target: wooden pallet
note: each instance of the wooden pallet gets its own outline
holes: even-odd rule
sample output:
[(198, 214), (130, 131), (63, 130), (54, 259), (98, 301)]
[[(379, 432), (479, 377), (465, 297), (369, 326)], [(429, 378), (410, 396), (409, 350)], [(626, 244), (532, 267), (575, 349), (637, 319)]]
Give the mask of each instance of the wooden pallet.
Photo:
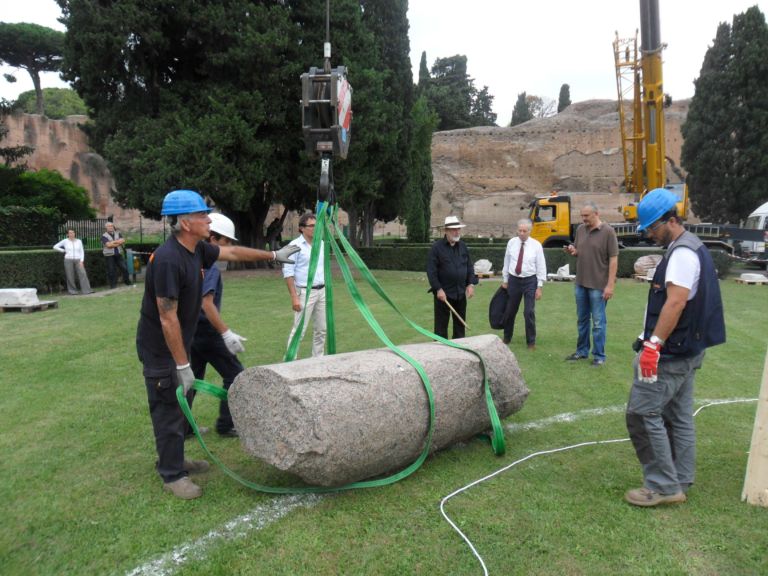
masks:
[(768, 281), (756, 281), (744, 280), (740, 278), (735, 279), (735, 281), (739, 284), (750, 285), (768, 285)]
[(36, 304), (30, 305), (6, 306), (0, 306), (0, 313), (7, 312), (17, 312), (28, 313), (38, 311), (43, 311), (49, 309), (54, 309), (58, 308), (58, 301), (41, 301)]
[(653, 279), (652, 278), (648, 278), (647, 275), (639, 274), (634, 274), (633, 277), (636, 281), (641, 282), (649, 282)]

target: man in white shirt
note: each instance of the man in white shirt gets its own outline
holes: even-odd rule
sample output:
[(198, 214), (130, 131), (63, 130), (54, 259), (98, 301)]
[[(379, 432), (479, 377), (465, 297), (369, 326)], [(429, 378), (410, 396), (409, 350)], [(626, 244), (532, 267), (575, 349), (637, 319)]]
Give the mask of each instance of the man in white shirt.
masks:
[(540, 299), (542, 295), (542, 287), (546, 279), (546, 266), (543, 248), (540, 242), (530, 237), (532, 222), (528, 219), (518, 220), (517, 235), (508, 242), (504, 259), (502, 288), (507, 290), (509, 295), (503, 339), (505, 344), (509, 344), (513, 335), (515, 319), (522, 299), (524, 303), (524, 315), (527, 347), (531, 350), (535, 349), (536, 336), (535, 315), (535, 301)]
[(67, 229), (67, 237), (53, 246), (54, 250), (64, 253), (64, 261), (67, 289), (70, 295), (78, 295), (77, 287), (75, 283), (75, 273), (77, 276), (82, 294), (93, 294), (84, 265), (84, 250), (83, 245), (80, 239), (76, 238), (76, 232), (72, 229)]
[[(291, 299), (294, 316), (294, 322), (288, 340), (289, 347), (303, 315), (304, 320), (300, 340), (304, 337), (309, 321), (313, 320), (313, 336), (312, 357), (324, 356), (326, 333), (326, 306), (324, 282), (324, 258), (323, 243), (321, 246), (314, 278), (308, 280), (310, 258), (316, 222), (315, 214), (305, 213), (300, 217), (299, 224), (300, 236), (290, 242), (290, 245), (298, 246), (300, 250), (295, 254), (294, 264), (284, 264), (283, 273)], [(310, 297), (305, 311), (304, 309), (306, 290), (310, 290)]]

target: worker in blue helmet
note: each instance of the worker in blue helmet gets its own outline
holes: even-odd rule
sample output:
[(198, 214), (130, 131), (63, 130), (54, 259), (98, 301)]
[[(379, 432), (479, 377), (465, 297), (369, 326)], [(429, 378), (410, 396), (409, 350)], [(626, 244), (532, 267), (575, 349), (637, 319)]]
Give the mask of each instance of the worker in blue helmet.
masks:
[(172, 228), (172, 236), (152, 254), (146, 269), (145, 288), (137, 331), (137, 353), (142, 364), (157, 453), (156, 469), (163, 480), (165, 490), (182, 499), (192, 499), (202, 495), (202, 489), (187, 476), (209, 469), (206, 461), (186, 460), (184, 454), (186, 420), (176, 399), (176, 389), (180, 385), (188, 395), (195, 380), (190, 364), (191, 348), (202, 304), (202, 272), (218, 260), (233, 261), (264, 261), (291, 262), (289, 257), (299, 249), (289, 245), (277, 251), (267, 251), (237, 246), (218, 246), (203, 241), (209, 238), (210, 209), (198, 193), (190, 190), (177, 190), (165, 195), (161, 211)]
[(643, 472), (643, 487), (627, 491), (625, 498), (630, 504), (646, 507), (685, 502), (695, 474), (695, 434), (693, 422), (694, 379), (696, 370), (702, 366), (706, 348), (725, 342), (725, 328), (722, 302), (716, 270), (708, 250), (697, 237), (686, 230), (676, 210), (677, 197), (669, 190), (658, 188), (647, 193), (638, 206), (639, 228), (654, 242), (668, 249), (657, 267), (648, 294), (644, 326), (635, 348), (638, 353), (633, 362), (634, 377), (626, 412), (626, 424)]

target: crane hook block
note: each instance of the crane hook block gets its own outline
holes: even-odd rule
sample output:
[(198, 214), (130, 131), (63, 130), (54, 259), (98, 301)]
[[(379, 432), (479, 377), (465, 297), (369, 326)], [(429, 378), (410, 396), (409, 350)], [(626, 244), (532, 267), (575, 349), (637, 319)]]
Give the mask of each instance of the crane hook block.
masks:
[(352, 88), (347, 79), (346, 67), (340, 66), (331, 70), (330, 75), (321, 68), (311, 67), (309, 72), (301, 75), (302, 85), (302, 127), (306, 150), (310, 156), (315, 157), (330, 153), (343, 159), (347, 157), (351, 134), (352, 108)]

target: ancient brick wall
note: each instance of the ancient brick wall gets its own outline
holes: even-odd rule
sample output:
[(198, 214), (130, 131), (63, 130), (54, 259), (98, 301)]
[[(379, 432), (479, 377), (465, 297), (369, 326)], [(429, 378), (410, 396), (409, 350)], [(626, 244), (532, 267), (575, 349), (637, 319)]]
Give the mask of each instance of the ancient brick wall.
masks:
[[(506, 236), (514, 230), (517, 220), (527, 215), (529, 202), (536, 196), (558, 190), (576, 197), (575, 207), (587, 200), (596, 202), (605, 221), (621, 221), (618, 207), (630, 200), (630, 195), (620, 193), (623, 173), (618, 114), (615, 101), (589, 101), (573, 104), (563, 112), (550, 118), (538, 119), (513, 127), (484, 127), (435, 133), (432, 144), (434, 187), (431, 206), (433, 227), (439, 226), (448, 214), (458, 215), (468, 224), (467, 235)], [(682, 140), (680, 126), (687, 112), (688, 100), (674, 104), (665, 111), (667, 155), (678, 167)], [(671, 182), (679, 182), (668, 163), (667, 174)]]
[(46, 169), (58, 171), (61, 175), (82, 187), (89, 193), (92, 207), (96, 210), (98, 218), (113, 216), (116, 224), (122, 232), (138, 231), (141, 226), (145, 233), (154, 233), (162, 230), (162, 222), (142, 218), (139, 211), (123, 209), (114, 202), (111, 193), (115, 185), (114, 181), (104, 159), (89, 147), (86, 134), (80, 129), (80, 125), (88, 120), (86, 116), (70, 116), (62, 120), (54, 120), (38, 115), (16, 113), (5, 118), (5, 123), (9, 130), (9, 134), (3, 142), (4, 146), (26, 145), (34, 148), (34, 152), (24, 159), (30, 170)]

